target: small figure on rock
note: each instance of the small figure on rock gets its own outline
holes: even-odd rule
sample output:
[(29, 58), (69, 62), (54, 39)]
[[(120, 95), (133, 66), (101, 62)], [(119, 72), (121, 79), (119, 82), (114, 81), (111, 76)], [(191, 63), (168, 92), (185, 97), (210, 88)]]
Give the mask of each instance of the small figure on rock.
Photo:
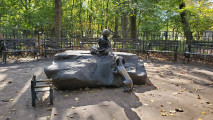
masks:
[(111, 47), (111, 43), (109, 39), (110, 31), (108, 29), (104, 29), (102, 34), (103, 36), (98, 39), (98, 45), (99, 47), (98, 48), (94, 47), (92, 47), (91, 52), (91, 54), (106, 55), (108, 55), (110, 52), (112, 56), (113, 55)]
[(106, 30), (103, 30), (103, 36), (99, 38), (98, 43), (99, 47), (98, 48), (94, 47), (93, 46), (90, 52), (92, 54), (97, 54), (98, 56), (103, 55), (108, 55), (108, 54), (112, 55), (115, 62), (116, 67), (114, 68), (113, 69), (114, 73), (117, 73), (121, 75), (124, 79), (123, 84), (124, 82), (124, 88), (126, 92), (131, 92), (133, 89), (133, 83), (131, 78), (124, 67), (125, 62), (124, 58), (123, 58), (120, 56), (115, 55), (112, 50), (111, 45), (111, 43), (109, 39), (108, 38), (110, 33), (108, 29), (104, 29)]

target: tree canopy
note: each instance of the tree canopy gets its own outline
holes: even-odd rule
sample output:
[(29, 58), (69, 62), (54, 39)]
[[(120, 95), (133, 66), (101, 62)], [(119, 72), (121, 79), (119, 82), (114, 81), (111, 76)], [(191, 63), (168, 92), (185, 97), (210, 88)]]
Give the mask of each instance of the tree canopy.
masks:
[[(183, 23), (181, 16), (184, 12), (184, 20), (186, 20), (188, 25), (188, 29), (192, 32), (200, 34), (204, 31), (213, 30), (213, 0), (61, 0), (61, 15), (62, 29), (71, 30), (82, 30), (90, 32), (95, 31), (100, 31), (106, 28), (113, 32), (124, 31), (146, 31), (150, 32), (165, 31), (169, 31), (184, 32), (184, 28)], [(54, 30), (55, 28), (55, 4), (54, 0), (0, 0), (0, 29), (31, 29)], [(180, 8), (180, 4), (184, 3), (184, 6)]]

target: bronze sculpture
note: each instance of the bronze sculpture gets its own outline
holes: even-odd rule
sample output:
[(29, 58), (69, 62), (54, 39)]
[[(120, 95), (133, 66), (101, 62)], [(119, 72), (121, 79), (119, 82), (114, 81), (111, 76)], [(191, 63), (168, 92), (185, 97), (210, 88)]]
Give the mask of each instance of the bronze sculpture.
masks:
[(133, 87), (133, 83), (131, 78), (127, 72), (126, 71), (124, 67), (123, 67), (125, 63), (125, 61), (122, 57), (115, 55), (114, 54), (111, 47), (111, 43), (108, 37), (109, 37), (110, 31), (108, 29), (104, 29), (106, 30), (103, 30), (103, 34), (102, 34), (103, 36), (99, 38), (98, 43), (99, 47), (97, 49), (94, 47), (92, 47), (91, 52), (91, 54), (96, 54), (100, 56), (103, 55), (107, 55), (109, 54), (113, 56), (114, 60), (114, 61), (116, 64), (116, 73), (120, 74), (125, 80), (124, 81), (124, 85), (125, 91), (132, 91)]

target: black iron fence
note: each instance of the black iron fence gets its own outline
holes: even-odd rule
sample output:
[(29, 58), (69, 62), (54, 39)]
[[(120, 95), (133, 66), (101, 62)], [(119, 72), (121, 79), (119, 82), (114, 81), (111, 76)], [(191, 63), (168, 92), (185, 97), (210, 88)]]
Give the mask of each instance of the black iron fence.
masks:
[[(194, 54), (192, 55), (205, 55), (212, 56), (213, 54), (213, 31), (207, 31), (200, 33), (193, 33), (191, 34), (193, 39), (189, 41), (186, 41), (186, 36), (185, 38), (184, 33), (172, 31), (166, 32), (168, 31), (147, 32), (149, 31), (138, 31), (136, 36), (134, 37), (136, 38), (129, 38), (131, 33), (132, 32), (126, 31), (120, 31), (118, 32), (111, 32), (110, 38), (112, 46), (114, 50), (123, 51), (136, 51), (141, 53), (145, 53), (147, 49), (147, 44), (151, 42), (152, 41), (160, 41), (158, 40), (167, 41), (178, 41), (177, 47), (177, 51), (179, 55), (184, 55), (186, 51), (187, 52), (190, 52)], [(40, 49), (41, 57), (43, 52), (44, 53), (41, 48), (43, 48), (44, 42), (43, 44), (44, 39), (50, 38), (54, 38), (54, 30), (45, 31), (43, 30), (31, 30), (9, 29), (11, 30), (0, 29), (0, 39), (3, 40), (7, 38), (13, 39), (28, 38), (32, 38), (36, 39), (37, 45), (37, 47)], [(72, 45), (72, 49), (76, 49), (74, 50), (85, 48), (89, 50), (91, 46), (96, 45), (95, 41), (102, 35), (102, 31), (85, 31), (77, 30), (73, 31), (67, 30), (63, 30), (62, 33), (62, 39), (67, 38), (71, 39), (70, 40)], [(152, 49), (156, 49), (161, 46), (155, 46), (157, 47)], [(163, 50), (165, 48), (159, 48)], [(167, 43), (169, 42), (164, 42)]]

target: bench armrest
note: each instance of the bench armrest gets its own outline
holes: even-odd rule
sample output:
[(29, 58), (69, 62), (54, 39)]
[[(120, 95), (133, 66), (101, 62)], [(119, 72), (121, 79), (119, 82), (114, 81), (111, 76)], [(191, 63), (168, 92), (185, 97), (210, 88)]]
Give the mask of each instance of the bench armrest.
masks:
[(2, 48), (3, 51), (7, 51), (7, 47), (5, 43), (3, 43), (3, 50)]
[(151, 46), (151, 44), (149, 43), (147, 43), (146, 48), (146, 50), (150, 50)]
[(178, 45), (175, 45), (174, 47), (174, 51), (177, 52), (178, 50)]

